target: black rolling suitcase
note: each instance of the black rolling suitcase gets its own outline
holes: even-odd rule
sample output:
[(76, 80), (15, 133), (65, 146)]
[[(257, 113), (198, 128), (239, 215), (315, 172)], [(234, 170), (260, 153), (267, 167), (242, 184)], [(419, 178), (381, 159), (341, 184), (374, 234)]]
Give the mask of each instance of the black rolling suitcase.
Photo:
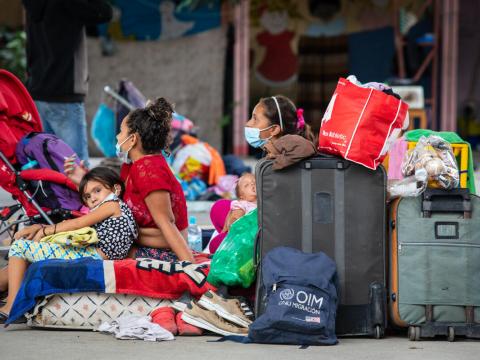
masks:
[[(382, 338), (386, 324), (385, 250), (386, 232), (386, 171), (381, 167), (373, 171), (351, 162), (338, 158), (320, 155), (305, 160), (288, 168), (278, 171), (272, 169), (273, 161), (264, 159), (257, 164), (256, 171), (259, 233), (255, 250), (255, 258), (258, 263), (268, 251), (277, 246), (289, 246), (307, 252), (323, 251), (336, 261), (340, 287), (340, 300), (337, 314), (336, 329), (337, 335), (370, 335), (378, 338)], [(257, 278), (255, 312), (257, 317), (263, 313), (265, 304), (265, 295), (262, 284), (261, 264), (257, 264)]]

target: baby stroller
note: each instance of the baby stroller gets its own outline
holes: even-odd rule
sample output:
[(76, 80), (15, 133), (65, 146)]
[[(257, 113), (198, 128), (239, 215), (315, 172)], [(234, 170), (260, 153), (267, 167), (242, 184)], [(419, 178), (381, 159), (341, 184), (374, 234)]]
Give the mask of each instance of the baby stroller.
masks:
[(0, 186), (12, 195), (15, 204), (8, 206), (0, 207), (0, 236), (7, 234), (13, 241), (13, 234), (17, 231), (20, 224), (31, 224), (36, 223), (53, 224), (65, 219), (82, 215), (78, 210), (59, 208), (47, 208), (40, 205), (34, 192), (31, 191), (33, 184), (51, 183), (77, 191), (76, 185), (62, 173), (49, 169), (33, 169), (21, 170), (15, 154), (17, 143), (26, 135), (33, 132), (42, 132), (42, 127), (39, 115), (31, 96), (21, 82), (12, 74), (5, 70), (0, 69)]

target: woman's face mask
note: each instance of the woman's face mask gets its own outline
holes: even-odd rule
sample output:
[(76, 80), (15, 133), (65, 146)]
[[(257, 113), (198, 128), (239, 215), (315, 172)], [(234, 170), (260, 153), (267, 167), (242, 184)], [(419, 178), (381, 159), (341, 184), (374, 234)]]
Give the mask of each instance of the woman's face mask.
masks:
[(272, 125), (268, 127), (263, 129), (260, 129), (252, 127), (246, 127), (244, 128), (245, 138), (246, 140), (252, 147), (257, 148), (263, 147), (267, 142), (269, 140), (273, 137), (271, 136), (265, 139), (261, 139), (259, 134), (263, 131), (267, 130), (274, 126), (275, 125)]
[(125, 140), (120, 143), (117, 142), (116, 147), (116, 154), (117, 156), (122, 162), (126, 164), (130, 164), (132, 162), (130, 158), (128, 156), (128, 152), (132, 149), (133, 145), (126, 151), (122, 151), (121, 146), (134, 134), (130, 134)]

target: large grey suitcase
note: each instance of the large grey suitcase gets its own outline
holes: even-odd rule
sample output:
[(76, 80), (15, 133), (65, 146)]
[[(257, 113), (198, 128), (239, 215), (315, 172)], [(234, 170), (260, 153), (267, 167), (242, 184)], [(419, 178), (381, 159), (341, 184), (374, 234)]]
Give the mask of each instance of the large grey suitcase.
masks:
[(313, 157), (280, 171), (273, 171), (271, 160), (261, 159), (256, 167), (259, 234), (255, 248), (257, 265), (257, 281), (255, 311), (257, 317), (264, 312), (266, 294), (262, 284), (261, 267), (259, 262), (268, 251), (278, 246), (289, 246), (307, 252), (323, 251), (336, 261), (340, 287), (340, 300), (337, 314), (336, 331), (338, 335), (372, 335), (378, 338), (383, 337), (386, 321), (385, 254), (386, 224), (386, 171), (381, 167), (374, 171), (343, 159), (321, 155)]
[(450, 191), (428, 189), (422, 196), (414, 198), (400, 198), (393, 202), (390, 208), (390, 261), (389, 306), (392, 323), (399, 327), (408, 327), (408, 337), (413, 341), (440, 335), (448, 336), (448, 341), (453, 341), (456, 335), (480, 339), (480, 198), (469, 193), (468, 189), (457, 189)]

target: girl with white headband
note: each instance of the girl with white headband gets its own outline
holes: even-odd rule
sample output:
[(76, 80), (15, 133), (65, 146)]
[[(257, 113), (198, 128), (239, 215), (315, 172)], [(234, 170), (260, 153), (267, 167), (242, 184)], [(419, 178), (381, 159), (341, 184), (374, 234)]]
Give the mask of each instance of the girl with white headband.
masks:
[(305, 123), (303, 116), (303, 109), (297, 109), (293, 102), (288, 98), (282, 95), (277, 95), (271, 97), (261, 98), (253, 110), (251, 119), (246, 123), (245, 132), (245, 136), (246, 140), (252, 147), (261, 148), (269, 141), (285, 135), (299, 135), (312, 142), (315, 143), (315, 138), (309, 125)]

